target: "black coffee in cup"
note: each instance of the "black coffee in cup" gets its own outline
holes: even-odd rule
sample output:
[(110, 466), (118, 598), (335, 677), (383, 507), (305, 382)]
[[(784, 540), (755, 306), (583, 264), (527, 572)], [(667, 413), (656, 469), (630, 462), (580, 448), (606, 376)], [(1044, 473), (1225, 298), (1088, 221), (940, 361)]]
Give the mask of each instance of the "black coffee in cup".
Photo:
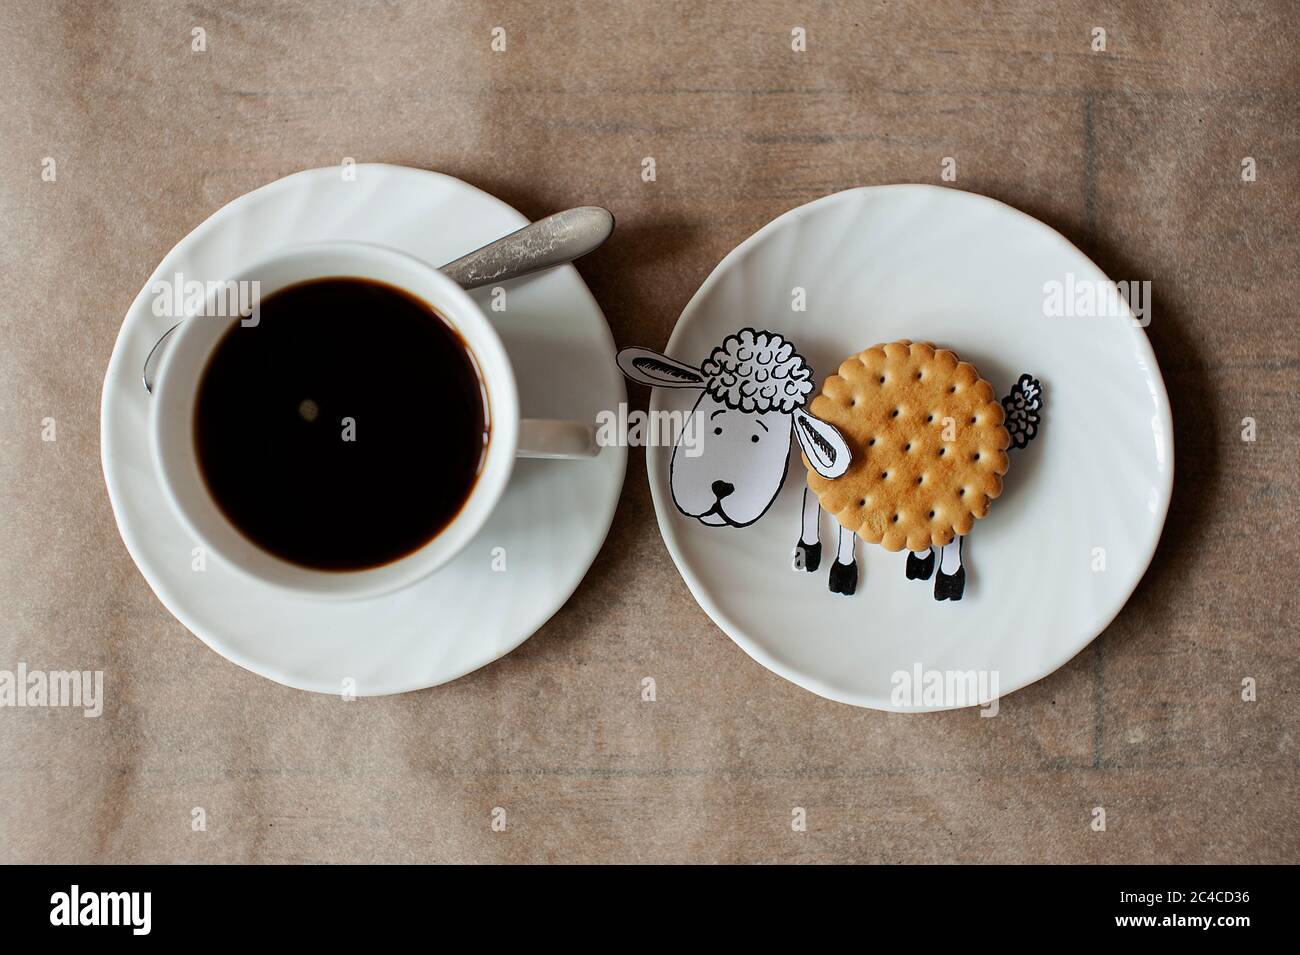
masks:
[(218, 343), (201, 377), (195, 408), (194, 435), (200, 469), (210, 494), (231, 523), (252, 542), (280, 558), (315, 570), (357, 570), (379, 566), (407, 556), (433, 539), (457, 516), (472, 492), (483, 462), (489, 434), (484, 387), (471, 352), (453, 327), (424, 302), (395, 287), (367, 279), (339, 277), (309, 281), (277, 291), (262, 301), (257, 324), (236, 323)]

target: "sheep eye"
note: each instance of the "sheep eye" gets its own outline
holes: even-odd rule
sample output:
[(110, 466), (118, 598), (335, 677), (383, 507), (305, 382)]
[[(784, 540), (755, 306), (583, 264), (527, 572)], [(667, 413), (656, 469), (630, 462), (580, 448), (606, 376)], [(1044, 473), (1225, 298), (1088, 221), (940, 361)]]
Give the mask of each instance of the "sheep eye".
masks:
[(756, 443), (758, 443), (760, 439), (758, 435), (756, 434), (751, 436), (751, 442)]
[(721, 435), (722, 431), (721, 427), (715, 427), (714, 432), (715, 435)]

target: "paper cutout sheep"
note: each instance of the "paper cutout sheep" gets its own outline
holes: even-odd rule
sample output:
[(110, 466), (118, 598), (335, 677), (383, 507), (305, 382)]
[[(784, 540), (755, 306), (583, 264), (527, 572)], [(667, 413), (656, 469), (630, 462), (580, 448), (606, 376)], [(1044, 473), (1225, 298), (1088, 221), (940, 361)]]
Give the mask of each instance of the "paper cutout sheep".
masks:
[[(777, 333), (746, 328), (726, 338), (698, 368), (645, 348), (626, 348), (618, 353), (618, 365), (629, 379), (650, 386), (701, 390), (682, 433), (703, 433), (703, 451), (695, 457), (683, 453), (680, 435), (670, 465), (672, 497), (679, 512), (708, 526), (746, 527), (761, 518), (778, 496), (787, 474), (791, 434), (798, 442), (809, 468), (808, 483), (830, 488), (848, 471), (856, 453), (840, 429), (807, 409), (814, 387), (812, 370), (787, 339)], [(908, 552), (906, 577), (927, 581), (937, 568), (935, 599), (961, 600), (966, 575), (961, 563), (962, 536), (956, 535), (936, 548)], [(1023, 447), (1037, 432), (1041, 393), (1038, 383), (1025, 374), (1002, 403), (1012, 446)], [(793, 569), (811, 572), (820, 567), (819, 519), (822, 505), (812, 489), (805, 486), (800, 537), (794, 549)], [(837, 516), (838, 535), (836, 556), (829, 573), (829, 590), (851, 596), (856, 590), (858, 572), (854, 546), (860, 529), (847, 529)], [(860, 430), (854, 415), (824, 404), (851, 432)], [(903, 547), (881, 535), (872, 538), (894, 551)], [(865, 460), (870, 451), (865, 440), (856, 451)]]

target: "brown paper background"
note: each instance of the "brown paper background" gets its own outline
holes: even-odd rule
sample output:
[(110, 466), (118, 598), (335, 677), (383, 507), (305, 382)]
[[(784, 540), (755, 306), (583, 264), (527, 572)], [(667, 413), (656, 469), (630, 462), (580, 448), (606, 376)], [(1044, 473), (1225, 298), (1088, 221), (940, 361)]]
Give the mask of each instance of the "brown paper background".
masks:
[[(1297, 467), (1300, 144), (1295, 6), (1283, 3), (357, 3), (6, 3), (0, 33), (0, 437), (0, 668), (104, 669), (108, 704), (100, 720), (69, 710), (0, 709), (0, 862), (598, 861), (885, 862), (926, 861), (1298, 861)], [(346, 157), (437, 168), (495, 193), (534, 218), (572, 204), (603, 203), (619, 216), (614, 240), (580, 265), (620, 344), (662, 345), (687, 298), (728, 250), (783, 210), (847, 186), (938, 179), (942, 157), (956, 157), (959, 187), (1005, 200), (1058, 228), (1116, 278), (1151, 279), (1155, 298), (1151, 335), (1174, 406), (1178, 471), (1173, 506), (1156, 560), (1128, 607), (1102, 637), (1054, 675), (1005, 700), (995, 720), (966, 711), (920, 716), (861, 711), (814, 697), (752, 663), (694, 604), (657, 535), (641, 452), (634, 450), (613, 531), (587, 581), (549, 624), (511, 656), (440, 689), (348, 704), (283, 688), (230, 665), (186, 632), (155, 599), (118, 539), (98, 460), (101, 377), (127, 306), (166, 250), (223, 203), (271, 179)], [(808, 52), (790, 52), (791, 27), (807, 28)], [(641, 157), (657, 158), (658, 182), (639, 180)], [(490, 51), (490, 29), (507, 27), (507, 53)], [(207, 29), (208, 52), (190, 52), (191, 27)], [(1108, 30), (1107, 52), (1089, 50), (1093, 25)], [(657, 679), (658, 702), (640, 702), (642, 677)], [(507, 808), (508, 831), (490, 832), (492, 807)], [(1257, 158), (1258, 182), (1240, 181), (1243, 156)], [(808, 832), (791, 831), (793, 806), (807, 808)], [(57, 442), (40, 441), (42, 418), (57, 419)], [(191, 808), (206, 809), (208, 831), (191, 832)], [(1244, 677), (1258, 681), (1258, 702), (1240, 701)], [(41, 182), (43, 157), (57, 159), (57, 182)], [(1092, 807), (1106, 808), (1107, 831), (1090, 830)], [(1239, 437), (1245, 416), (1259, 422), (1254, 444)]]

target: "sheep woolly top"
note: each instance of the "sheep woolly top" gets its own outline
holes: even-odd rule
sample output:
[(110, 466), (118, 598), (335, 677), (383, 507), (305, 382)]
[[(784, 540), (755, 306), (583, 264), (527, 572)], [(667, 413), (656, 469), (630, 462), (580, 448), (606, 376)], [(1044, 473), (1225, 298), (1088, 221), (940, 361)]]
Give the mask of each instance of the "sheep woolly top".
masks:
[(804, 405), (814, 389), (812, 370), (791, 344), (779, 334), (746, 328), (724, 340), (700, 366), (706, 376), (705, 391), (716, 400), (735, 410), (762, 413), (775, 410), (788, 413)]

